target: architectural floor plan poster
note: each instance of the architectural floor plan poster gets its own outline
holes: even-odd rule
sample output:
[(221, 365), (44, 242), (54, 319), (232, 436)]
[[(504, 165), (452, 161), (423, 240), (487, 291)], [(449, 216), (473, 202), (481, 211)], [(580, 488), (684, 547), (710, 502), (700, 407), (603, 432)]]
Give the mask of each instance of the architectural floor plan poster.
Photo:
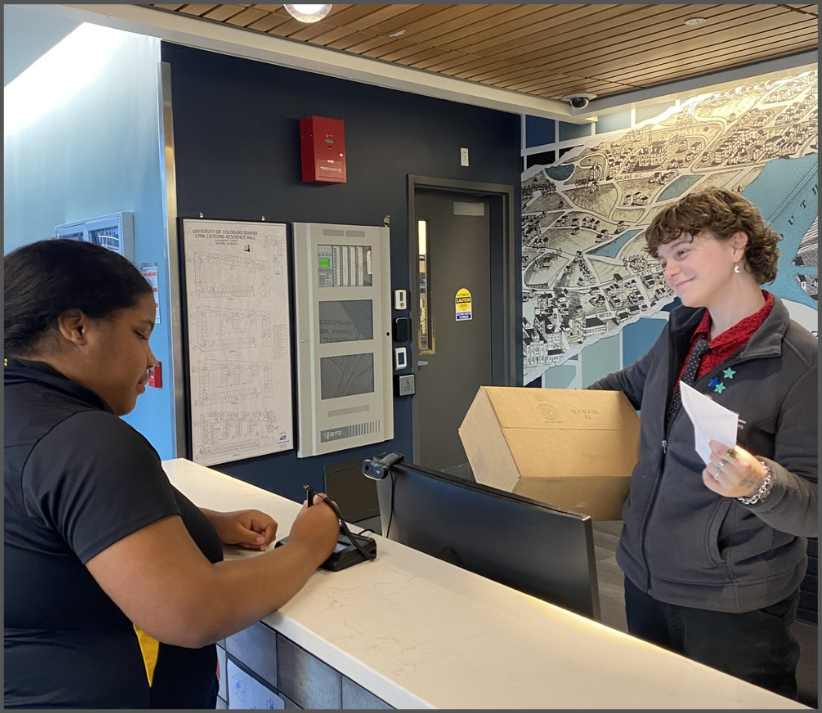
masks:
[(675, 299), (664, 282), (659, 265), (644, 252), (644, 231), (656, 212), (689, 192), (716, 185), (739, 192), (755, 203), (781, 237), (777, 281), (765, 287), (786, 300), (792, 317), (814, 332), (817, 328), (818, 100), (817, 71), (791, 77), (763, 81), (692, 99), (628, 130), (590, 137), (551, 166), (533, 166), (522, 175), (524, 375), (526, 384), (575, 356), (599, 340), (619, 333), (624, 326), (658, 312)]
[(185, 284), (186, 282), (192, 459), (202, 465), (213, 465), (293, 448), (291, 358), (289, 316), (289, 289), (286, 255), (286, 225), (277, 224), (200, 220), (184, 220)]

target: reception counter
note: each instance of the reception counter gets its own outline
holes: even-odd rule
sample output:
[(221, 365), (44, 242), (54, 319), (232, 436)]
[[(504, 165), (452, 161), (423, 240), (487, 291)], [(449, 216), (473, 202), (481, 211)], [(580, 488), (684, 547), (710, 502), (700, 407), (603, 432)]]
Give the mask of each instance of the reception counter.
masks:
[[(378, 559), (335, 573), (318, 569), (301, 592), (280, 610), (259, 623), (221, 643), (221, 698), (230, 708), (535, 708), (634, 709), (805, 708), (798, 704), (587, 619), (378, 536)], [(253, 508), (267, 512), (279, 522), (278, 539), (286, 535), (300, 507), (297, 503), (180, 458), (163, 463), (171, 482), (199, 506), (224, 511)], [(255, 552), (226, 549), (226, 559), (254, 557)]]

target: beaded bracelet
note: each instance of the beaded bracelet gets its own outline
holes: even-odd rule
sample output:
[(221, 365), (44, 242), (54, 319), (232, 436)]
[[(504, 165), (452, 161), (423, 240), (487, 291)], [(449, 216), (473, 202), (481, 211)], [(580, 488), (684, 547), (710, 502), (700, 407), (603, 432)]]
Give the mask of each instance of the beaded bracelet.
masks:
[(774, 474), (772, 469), (769, 464), (762, 459), (758, 459), (765, 469), (766, 473), (765, 478), (756, 492), (749, 496), (736, 498), (744, 505), (753, 505), (765, 499), (771, 491), (774, 484)]

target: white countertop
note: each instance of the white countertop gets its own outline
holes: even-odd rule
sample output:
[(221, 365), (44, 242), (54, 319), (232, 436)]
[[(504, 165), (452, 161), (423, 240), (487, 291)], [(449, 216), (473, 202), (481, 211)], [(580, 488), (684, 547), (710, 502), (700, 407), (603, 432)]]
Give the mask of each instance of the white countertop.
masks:
[[(806, 708), (799, 703), (774, 694), (384, 538), (377, 537), (378, 559), (335, 573), (319, 570), (287, 605), (264, 622), (396, 708), (534, 708), (773, 709)], [(171, 481), (198, 506), (225, 511), (254, 508), (267, 512), (279, 522), (278, 539), (286, 535), (300, 507), (294, 502), (186, 460), (180, 458), (162, 463)], [(226, 558), (256, 557), (253, 552), (230, 550)]]

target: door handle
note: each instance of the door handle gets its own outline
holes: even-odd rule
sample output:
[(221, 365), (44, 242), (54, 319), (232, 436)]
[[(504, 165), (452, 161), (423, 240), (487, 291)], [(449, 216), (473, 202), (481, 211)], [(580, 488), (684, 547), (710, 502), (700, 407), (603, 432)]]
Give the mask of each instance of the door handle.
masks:
[(418, 360), (416, 364), (420, 367), (430, 364), (429, 363), (428, 361)]

